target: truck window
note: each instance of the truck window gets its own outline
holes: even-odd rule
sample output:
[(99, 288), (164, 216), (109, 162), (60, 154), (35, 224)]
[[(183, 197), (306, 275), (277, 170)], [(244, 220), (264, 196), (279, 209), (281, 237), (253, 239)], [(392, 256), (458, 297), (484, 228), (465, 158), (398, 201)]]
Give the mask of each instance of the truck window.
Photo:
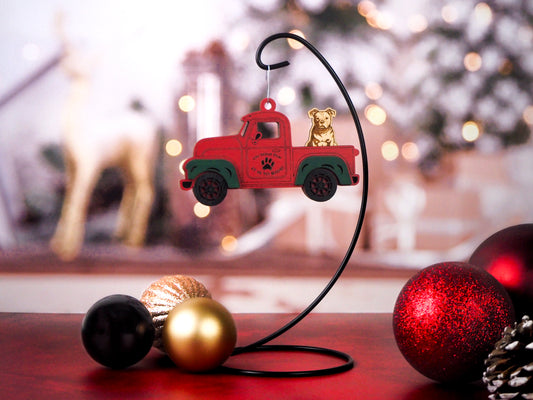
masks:
[(245, 122), (242, 126), (240, 131), (239, 134), (239, 135), (244, 136), (247, 131), (247, 130), (249, 126), (249, 122)]
[(259, 122), (257, 125), (257, 131), (260, 132), (263, 139), (276, 139), (280, 137), (279, 130), (279, 124), (276, 122)]

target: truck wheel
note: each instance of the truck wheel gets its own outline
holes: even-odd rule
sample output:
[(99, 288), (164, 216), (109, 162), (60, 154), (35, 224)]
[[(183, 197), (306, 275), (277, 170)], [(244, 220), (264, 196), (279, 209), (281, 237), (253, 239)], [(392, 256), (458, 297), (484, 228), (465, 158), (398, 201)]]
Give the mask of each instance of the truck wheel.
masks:
[(204, 205), (213, 206), (217, 205), (223, 201), (227, 193), (227, 183), (221, 175), (215, 172), (206, 172), (199, 175), (195, 180), (193, 187), (193, 192), (197, 200)]
[(311, 171), (307, 176), (304, 181), (302, 188), (307, 197), (313, 200), (321, 202), (329, 200), (335, 194), (337, 187), (337, 179), (334, 173), (325, 168), (318, 168)]

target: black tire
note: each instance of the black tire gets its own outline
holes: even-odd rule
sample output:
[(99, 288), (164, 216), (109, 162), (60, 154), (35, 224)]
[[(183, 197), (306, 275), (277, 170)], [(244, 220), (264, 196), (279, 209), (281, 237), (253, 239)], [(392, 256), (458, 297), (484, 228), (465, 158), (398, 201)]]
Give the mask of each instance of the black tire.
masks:
[(325, 168), (317, 168), (310, 172), (305, 179), (302, 188), (307, 197), (315, 201), (321, 202), (329, 200), (335, 194), (337, 187), (337, 179), (334, 173)]
[(193, 192), (197, 200), (201, 203), (208, 206), (214, 206), (220, 204), (226, 196), (227, 192), (227, 183), (221, 175), (215, 172), (204, 172), (195, 179), (193, 186)]

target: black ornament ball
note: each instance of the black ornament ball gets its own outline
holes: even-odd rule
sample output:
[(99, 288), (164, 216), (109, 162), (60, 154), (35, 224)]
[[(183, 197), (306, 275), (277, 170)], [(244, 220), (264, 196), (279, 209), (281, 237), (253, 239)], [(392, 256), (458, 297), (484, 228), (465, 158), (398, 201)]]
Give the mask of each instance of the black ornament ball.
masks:
[(518, 318), (524, 315), (533, 315), (533, 224), (521, 224), (506, 228), (495, 233), (482, 242), (472, 254), (469, 263), (484, 269), (496, 278), (502, 284), (509, 294), (513, 303)]
[(150, 313), (142, 303), (132, 296), (117, 294), (105, 297), (97, 302), (89, 309), (82, 322), (81, 333), (83, 344), (87, 352), (94, 360), (103, 365), (115, 369), (121, 369), (132, 365), (144, 358), (151, 348), (154, 338), (155, 330)]

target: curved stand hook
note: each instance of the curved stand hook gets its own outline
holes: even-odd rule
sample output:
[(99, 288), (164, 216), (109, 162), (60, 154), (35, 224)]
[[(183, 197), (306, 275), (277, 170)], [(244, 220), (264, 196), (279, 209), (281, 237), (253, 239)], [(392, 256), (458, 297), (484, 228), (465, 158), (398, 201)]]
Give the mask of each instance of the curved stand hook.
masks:
[[(337, 281), (347, 265), (360, 235), (365, 213), (368, 194), (368, 158), (362, 128), (354, 106), (345, 87), (336, 73), (331, 66), (318, 50), (302, 37), (289, 33), (278, 33), (267, 38), (261, 43), (256, 52), (256, 63), (263, 70), (273, 70), (288, 66), (289, 62), (285, 61), (269, 65), (263, 63), (261, 57), (263, 50), (270, 42), (282, 38), (292, 39), (301, 43), (311, 51), (322, 63), (329, 72), (342, 93), (350, 111), (356, 127), (361, 154), (362, 164), (363, 184), (359, 216), (353, 236), (343, 260), (332, 278), (321, 292), (309, 306), (288, 323), (273, 333), (251, 344), (234, 349), (233, 355), (250, 352), (276, 349), (276, 346), (263, 346), (267, 343), (278, 337), (296, 325), (304, 318), (321, 302)], [(346, 354), (332, 351), (328, 349), (312, 348), (312, 351), (326, 353), (342, 359), (347, 363), (337, 368), (331, 368), (315, 371), (281, 372), (277, 376), (312, 376), (328, 374), (342, 371), (352, 368), (354, 364), (353, 359)], [(236, 373), (263, 376), (273, 376), (271, 372), (259, 371), (249, 371), (226, 367), (222, 367), (227, 371)], [(299, 346), (293, 346), (297, 351)]]

